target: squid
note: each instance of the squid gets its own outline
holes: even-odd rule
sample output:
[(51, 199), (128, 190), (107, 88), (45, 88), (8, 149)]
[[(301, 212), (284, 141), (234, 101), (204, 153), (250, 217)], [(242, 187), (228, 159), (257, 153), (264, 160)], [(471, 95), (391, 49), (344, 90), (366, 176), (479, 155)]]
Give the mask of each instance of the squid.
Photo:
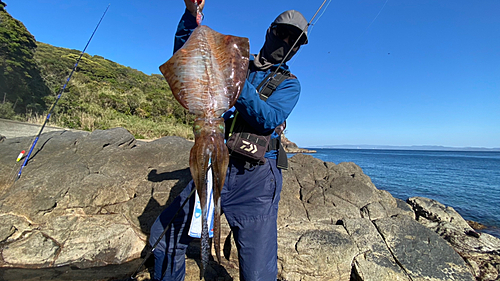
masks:
[(208, 262), (209, 242), (207, 219), (207, 171), (210, 162), (212, 166), (214, 213), (214, 245), (218, 263), (221, 264), (220, 247), (220, 225), (221, 205), (220, 196), (224, 183), (229, 162), (228, 150), (224, 142), (225, 126), (222, 114), (233, 106), (240, 94), (245, 82), (249, 61), (249, 42), (248, 38), (226, 35), (217, 32), (206, 26), (201, 25), (196, 28), (184, 45), (167, 62), (160, 66), (160, 70), (169, 84), (172, 92), (178, 102), (191, 113), (195, 115), (193, 130), (195, 138), (195, 143), (190, 152), (190, 169), (193, 180), (200, 199), (202, 214), (201, 253), (201, 266), (200, 279), (203, 275)]

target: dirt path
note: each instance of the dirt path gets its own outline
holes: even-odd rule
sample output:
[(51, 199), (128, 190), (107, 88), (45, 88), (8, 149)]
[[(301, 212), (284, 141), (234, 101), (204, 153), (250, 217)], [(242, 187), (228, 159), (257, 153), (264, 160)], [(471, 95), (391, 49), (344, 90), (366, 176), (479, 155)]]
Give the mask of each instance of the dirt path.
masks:
[[(37, 135), (40, 130), (41, 125), (22, 122), (4, 119), (0, 119), (0, 135), (1, 135), (7, 138), (24, 137), (29, 136), (33, 136)], [(65, 130), (64, 128), (53, 127), (51, 126), (46, 126), (43, 131), (43, 133), (52, 131), (56, 131)]]

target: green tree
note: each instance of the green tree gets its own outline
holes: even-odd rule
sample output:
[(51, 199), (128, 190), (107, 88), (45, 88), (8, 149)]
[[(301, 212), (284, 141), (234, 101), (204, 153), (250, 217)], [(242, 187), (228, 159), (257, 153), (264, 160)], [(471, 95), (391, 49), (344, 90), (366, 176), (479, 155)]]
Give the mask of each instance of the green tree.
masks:
[(0, 4), (0, 95), (4, 108), (9, 102), (12, 106), (12, 110), (19, 114), (40, 113), (45, 107), (44, 97), (51, 93), (45, 85), (43, 80), (40, 75), (34, 56), (37, 45), (33, 35), (30, 34), (21, 22), (11, 17), (5, 9), (6, 4), (2, 1)]

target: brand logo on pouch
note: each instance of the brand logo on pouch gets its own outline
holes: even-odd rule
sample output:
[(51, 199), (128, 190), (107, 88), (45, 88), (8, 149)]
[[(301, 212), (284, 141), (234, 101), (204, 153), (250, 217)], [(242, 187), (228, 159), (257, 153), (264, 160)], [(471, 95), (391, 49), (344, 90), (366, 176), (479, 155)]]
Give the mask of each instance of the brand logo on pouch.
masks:
[(257, 145), (256, 145), (242, 139), (243, 145), (239, 148), (245, 151), (249, 152), (253, 154), (257, 152)]

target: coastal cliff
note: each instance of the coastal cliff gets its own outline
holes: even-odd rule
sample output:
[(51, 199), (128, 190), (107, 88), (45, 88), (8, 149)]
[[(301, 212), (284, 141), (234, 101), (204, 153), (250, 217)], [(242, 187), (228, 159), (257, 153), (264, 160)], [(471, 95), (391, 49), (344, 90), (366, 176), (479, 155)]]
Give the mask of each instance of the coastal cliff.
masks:
[[(43, 134), (19, 181), (13, 182), (21, 163), (16, 161), (19, 152), (30, 145), (32, 137), (6, 138), (0, 142), (0, 280), (124, 280), (135, 270), (145, 252), (151, 250), (146, 246), (150, 227), (158, 215), (186, 185), (190, 179), (188, 160), (192, 142), (179, 137), (164, 137), (151, 142), (138, 141), (124, 128), (86, 132), (56, 131)], [(386, 191), (378, 189), (356, 164), (325, 162), (308, 155), (298, 154), (290, 158), (290, 168), (283, 172), (283, 182), (278, 221), (278, 256), (279, 280), (498, 280), (500, 269), (500, 239), (475, 230), (452, 208), (430, 199), (416, 197), (403, 201), (395, 198)], [(205, 280), (239, 280), (236, 247), (232, 241), (228, 225), (224, 221), (222, 233), (225, 257), (223, 267), (211, 261)], [(199, 243), (195, 240), (187, 251), (187, 280), (199, 280)], [(142, 270), (138, 280), (149, 280), (149, 270)]]

